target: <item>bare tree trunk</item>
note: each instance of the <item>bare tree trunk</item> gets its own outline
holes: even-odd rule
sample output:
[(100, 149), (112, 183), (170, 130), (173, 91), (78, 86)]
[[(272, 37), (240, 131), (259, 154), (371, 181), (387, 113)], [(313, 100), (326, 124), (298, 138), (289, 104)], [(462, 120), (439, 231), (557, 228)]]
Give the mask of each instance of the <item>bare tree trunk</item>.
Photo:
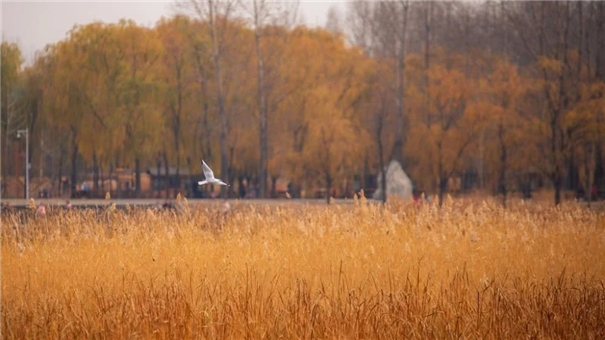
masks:
[(424, 3), (426, 7), (425, 28), (425, 67), (424, 72), (425, 90), (425, 94), (426, 126), (429, 127), (431, 123), (430, 106), (429, 78), (430, 60), (430, 47), (431, 25), (431, 0)]
[(369, 172), (369, 155), (367, 151), (365, 154), (364, 160), (363, 175), (360, 182), (360, 186), (362, 189), (366, 189), (367, 187), (367, 179)]
[(104, 179), (104, 175), (103, 170), (101, 166), (99, 166), (99, 171), (100, 183), (100, 193), (102, 194), (103, 192), (105, 180)]
[(180, 168), (180, 157), (177, 156), (176, 168), (175, 173), (175, 181), (176, 181), (175, 185), (177, 192), (180, 192), (181, 190)]
[(439, 183), (439, 206), (441, 207), (443, 204), (445, 194), (447, 191), (447, 184), (448, 178), (445, 177), (444, 174), (440, 174)]
[[(11, 115), (7, 113), (6, 124), (6, 128), (3, 132), (5, 140), (4, 143), (4, 156), (8, 161), (9, 153), (9, 148), (10, 142), (9, 135), (11, 120)], [(7, 179), (9, 174), (9, 170), (8, 166), (9, 162), (3, 160), (0, 165), (2, 168), (2, 178), (6, 179), (2, 182), (3, 188), (2, 192), (5, 192), (7, 185)], [(6, 88), (5, 91), (9, 91)]]
[[(219, 48), (219, 43), (216, 28), (216, 16), (213, 0), (208, 0), (209, 4), (209, 20), (213, 59), (215, 67), (216, 87), (217, 93), (218, 111), (220, 119), (220, 141), (221, 163), (221, 173), (220, 178), (227, 183), (229, 180), (229, 166), (227, 142), (227, 115), (224, 106), (224, 99), (222, 79), (221, 54)], [(226, 198), (228, 193), (224, 185), (221, 189), (221, 197)]]
[(59, 178), (58, 193), (59, 198), (62, 194), (63, 186), (62, 180), (63, 168), (63, 164), (66, 152), (64, 148), (61, 148), (59, 157), (58, 176)]
[(140, 199), (141, 195), (141, 175), (140, 162), (140, 158), (136, 156), (135, 161), (135, 197)]
[(122, 191), (120, 175), (118, 171), (120, 168), (119, 155), (116, 155), (115, 164), (116, 175), (117, 189), (116, 197), (118, 198), (122, 198)]
[(161, 197), (161, 188), (162, 184), (161, 175), (161, 157), (159, 153), (158, 153), (156, 161), (156, 168), (157, 172), (156, 179), (157, 189), (156, 193), (158, 199), (159, 198)]
[(193, 182), (192, 184), (191, 178), (192, 170), (192, 166), (191, 157), (187, 157), (186, 159), (188, 170), (187, 180), (186, 189), (187, 187), (186, 197), (192, 198), (190, 197), (192, 197)]
[(332, 184), (333, 180), (331, 175), (330, 174), (326, 174), (326, 190), (327, 188), (326, 195), (326, 200), (329, 205), (330, 203), (331, 194)]
[(555, 189), (554, 200), (556, 205), (559, 205), (561, 202), (562, 181), (562, 176), (560, 175), (555, 175), (553, 179), (554, 189)]
[(405, 72), (405, 60), (406, 38), (406, 33), (408, 5), (407, 1), (401, 1), (402, 10), (401, 17), (401, 24), (400, 31), (397, 32), (398, 36), (397, 43), (395, 72), (396, 82), (396, 103), (397, 111), (395, 140), (391, 158), (397, 160), (404, 167), (404, 163), (403, 150), (405, 125), (406, 123), (404, 110), (405, 84), (404, 80)]
[(384, 156), (383, 154), (384, 150), (382, 139), (382, 133), (384, 122), (383, 118), (384, 118), (382, 111), (378, 116), (377, 128), (376, 132), (378, 152), (379, 156), (379, 163), (381, 174), (381, 189), (382, 197), (381, 197), (383, 204), (386, 204), (388, 199), (387, 192), (387, 171), (385, 168)]
[(98, 196), (99, 190), (99, 167), (96, 152), (93, 152), (93, 190), (92, 190), (96, 197), (97, 194)]
[(271, 191), (271, 198), (275, 198), (277, 197), (276, 188), (276, 184), (278, 177), (274, 176), (272, 176), (271, 179), (272, 184)]
[(594, 183), (596, 166), (596, 150), (595, 143), (592, 143), (584, 148), (588, 149), (585, 152), (585, 170), (586, 168), (585, 177), (585, 198), (589, 203), (592, 199), (592, 188)]
[(169, 172), (168, 159), (166, 151), (163, 152), (163, 157), (165, 173), (165, 198), (168, 199), (170, 198), (169, 189), (170, 191), (170, 176)]
[[(596, 51), (597, 54), (595, 62), (595, 77), (601, 80), (605, 80), (605, 20), (598, 20), (597, 36), (597, 46)], [(599, 13), (598, 17), (605, 18), (605, 2), (599, 1), (598, 4), (599, 9)]]
[(448, 179), (446, 175), (445, 176), (445, 171), (443, 166), (442, 151), (442, 146), (440, 141), (437, 145), (438, 147), (438, 168), (439, 192), (438, 196), (439, 200), (439, 206), (441, 207), (443, 204), (444, 195), (445, 195), (447, 188), (447, 181)]
[(264, 85), (264, 73), (265, 73), (263, 56), (261, 42), (262, 20), (261, 16), (264, 11), (258, 6), (263, 6), (264, 2), (259, 5), (258, 0), (253, 0), (255, 28), (254, 32), (257, 61), (257, 91), (259, 110), (259, 126), (260, 164), (259, 168), (260, 184), (260, 197), (265, 199), (267, 186), (266, 186), (268, 163), (268, 142), (267, 127), (268, 119), (267, 114), (266, 99)]
[(43, 128), (40, 132), (40, 141), (39, 160), (39, 180), (41, 184), (42, 182), (43, 173), (44, 165), (44, 156), (45, 152), (44, 141), (44, 131)]
[(183, 93), (182, 74), (181, 65), (177, 64), (176, 69), (177, 91), (177, 99), (176, 108), (171, 104), (171, 109), (173, 116), (173, 135), (175, 148), (176, 158), (176, 169), (175, 178), (176, 182), (175, 185), (180, 191), (180, 152), (181, 120), (183, 101)]
[(72, 145), (71, 168), (72, 166), (71, 175), (71, 181), (70, 185), (71, 185), (70, 191), (71, 191), (70, 195), (73, 197), (76, 192), (77, 188), (76, 186), (77, 182), (77, 163), (78, 147), (76, 137), (77, 139), (77, 133), (76, 129), (72, 125), (71, 131), (72, 129)]
[(209, 119), (209, 106), (207, 98), (208, 96), (208, 81), (204, 67), (204, 63), (202, 60), (202, 52), (197, 44), (194, 47), (196, 54), (195, 54), (200, 81), (200, 86), (201, 94), (202, 98), (204, 98), (202, 106), (203, 113), (202, 118), (203, 134), (204, 134), (203, 140), (204, 142), (202, 148), (203, 157), (207, 159), (212, 159), (212, 150), (210, 146), (211, 144), (210, 140), (211, 130), (208, 119)]
[(498, 191), (502, 196), (502, 202), (504, 207), (506, 207), (507, 192), (506, 181), (507, 159), (507, 150), (506, 145), (504, 139), (504, 126), (501, 120), (498, 125), (498, 135), (500, 147), (500, 168), (498, 184)]

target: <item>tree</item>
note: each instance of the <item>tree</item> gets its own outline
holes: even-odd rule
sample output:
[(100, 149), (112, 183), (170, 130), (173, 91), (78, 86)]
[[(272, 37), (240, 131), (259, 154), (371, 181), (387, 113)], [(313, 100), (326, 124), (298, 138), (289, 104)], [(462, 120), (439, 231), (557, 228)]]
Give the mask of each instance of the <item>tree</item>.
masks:
[(394, 77), (392, 89), (396, 110), (395, 133), (395, 137), (390, 158), (395, 160), (404, 165), (403, 149), (405, 142), (406, 121), (405, 112), (405, 66), (408, 20), (409, 2), (401, 0), (394, 2), (388, 2), (382, 1), (377, 3), (373, 19), (374, 33), (376, 36), (375, 53), (385, 58), (381, 60), (391, 66), (390, 71), (385, 77)]
[(188, 32), (190, 49), (196, 72), (195, 73), (197, 81), (199, 85), (199, 91), (197, 107), (202, 107), (202, 115), (195, 115), (198, 117), (193, 123), (196, 128), (194, 131), (194, 146), (192, 150), (198, 150), (195, 146), (199, 145), (200, 149), (197, 153), (201, 154), (202, 158), (210, 160), (213, 159), (213, 146), (212, 140), (216, 139), (214, 135), (215, 133), (211, 127), (219, 124), (217, 120), (216, 124), (213, 120), (218, 115), (213, 115), (211, 111), (212, 100), (211, 87), (212, 76), (211, 72), (212, 68), (212, 54), (209, 33), (203, 23), (198, 20), (191, 22), (191, 26)]
[[(2, 167), (2, 177), (6, 180), (9, 170), (7, 161), (9, 153), (10, 140), (15, 136), (17, 130), (23, 127), (28, 123), (24, 120), (26, 117), (22, 111), (19, 98), (21, 68), (24, 61), (19, 48), (16, 44), (3, 41), (1, 45), (0, 72), (1, 82), (0, 86), (2, 90), (0, 100), (0, 104), (2, 129), (2, 133), (5, 137), (3, 142), (5, 147), (4, 154), (5, 160)], [(6, 182), (3, 182), (2, 192), (4, 192)]]
[[(543, 126), (542, 133), (542, 140), (537, 147), (546, 156), (544, 166), (538, 166), (550, 179), (554, 187), (554, 204), (560, 204), (565, 172), (565, 163), (569, 156), (571, 141), (570, 136), (572, 132), (565, 128), (564, 123), (572, 109), (579, 99), (577, 88), (578, 84), (581, 80), (581, 67), (576, 67), (570, 52), (573, 47), (573, 13), (575, 5), (568, 1), (559, 3), (533, 2), (521, 4), (517, 7), (510, 5), (507, 9), (507, 14), (517, 31), (517, 35), (528, 53), (533, 57), (536, 75), (540, 81), (541, 96), (536, 104), (544, 109), (536, 121)], [(578, 60), (580, 66), (582, 60)], [(581, 30), (583, 25), (579, 25)]]
[(156, 25), (156, 29), (160, 37), (164, 52), (163, 59), (161, 65), (164, 81), (165, 97), (165, 106), (164, 110), (165, 118), (169, 131), (172, 135), (172, 142), (176, 167), (176, 175), (178, 179), (181, 166), (183, 135), (183, 131), (186, 126), (185, 124), (189, 119), (188, 115), (193, 112), (189, 110), (186, 111), (187, 103), (193, 95), (192, 87), (194, 78), (188, 75), (193, 72), (193, 67), (190, 57), (188, 36), (189, 24), (189, 19), (183, 16), (176, 16), (170, 20), (162, 20)]
[[(216, 90), (218, 113), (220, 120), (220, 135), (221, 173), (220, 177), (224, 182), (229, 182), (229, 167), (227, 138), (228, 120), (227, 113), (225, 109), (225, 102), (223, 84), (224, 81), (222, 72), (223, 48), (226, 38), (226, 28), (231, 14), (234, 9), (235, 1), (231, 0), (226, 1), (206, 0), (190, 0), (189, 6), (207, 28), (210, 36), (212, 58), (214, 65), (214, 71)], [(227, 194), (226, 188), (221, 188), (222, 196), (226, 198)]]
[(338, 8), (333, 5), (329, 8), (326, 20), (326, 29), (331, 32), (335, 34), (339, 34), (343, 32), (342, 25), (342, 21), (340, 13), (338, 10)]
[(493, 58), (493, 70), (488, 79), (484, 81), (480, 81), (478, 86), (483, 95), (485, 101), (481, 102), (483, 110), (489, 113), (486, 124), (487, 134), (496, 137), (488, 139), (488, 154), (492, 157), (488, 157), (489, 164), (494, 164), (493, 168), (497, 169), (496, 181), (497, 193), (502, 195), (503, 202), (505, 206), (509, 185), (510, 170), (523, 171), (523, 164), (527, 162), (526, 153), (522, 151), (524, 144), (524, 134), (528, 132), (519, 108), (525, 95), (530, 89), (531, 80), (523, 79), (518, 72), (518, 68), (503, 58)]
[[(47, 121), (52, 122), (54, 128), (65, 132), (69, 140), (68, 144), (71, 154), (71, 178), (70, 189), (72, 194), (76, 191), (77, 171), (77, 157), (79, 153), (78, 142), (80, 127), (83, 117), (80, 102), (76, 101), (75, 86), (74, 81), (69, 78), (70, 74), (68, 68), (70, 56), (74, 54), (74, 47), (66, 42), (61, 42), (52, 46), (47, 49), (49, 65), (48, 82), (44, 89), (44, 97), (49, 99), (45, 101), (45, 114)], [(56, 86), (49, 86), (54, 83)]]
[[(365, 120), (369, 129), (369, 135), (374, 137), (376, 150), (371, 150), (376, 152), (378, 156), (378, 167), (381, 174), (381, 178), (386, 179), (387, 167), (386, 142), (387, 144), (385, 133), (387, 130), (388, 126), (392, 124), (392, 118), (387, 107), (388, 99), (388, 89), (386, 89), (384, 83), (380, 81), (380, 77), (381, 71), (369, 72), (366, 90), (363, 102), (360, 105), (359, 109), (363, 112), (367, 113)], [(388, 199), (387, 192), (387, 187), (386, 180), (381, 180), (382, 202), (386, 203)]]
[(285, 100), (281, 109), (284, 115), (283, 123), (289, 136), (289, 142), (283, 144), (290, 146), (287, 155), (290, 178), (302, 181), (320, 177), (327, 189), (326, 198), (330, 198), (330, 190), (337, 182), (350, 176), (347, 170), (358, 168), (365, 148), (365, 131), (360, 128), (361, 120), (356, 115), (355, 105), (364, 90), (363, 74), (366, 70), (360, 50), (347, 48), (340, 37), (321, 29), (314, 30), (300, 29), (292, 32), (293, 37), (289, 41), (289, 54), (297, 68), (287, 67), (291, 70), (287, 76), (290, 84), (300, 84), (292, 94)]
[[(140, 197), (141, 187), (141, 160), (150, 161), (153, 153), (158, 144), (159, 136), (163, 131), (161, 121), (162, 116), (160, 95), (167, 86), (161, 82), (160, 60), (164, 54), (165, 49), (156, 32), (158, 31), (138, 26), (132, 21), (121, 20), (118, 24), (119, 34), (118, 41), (119, 49), (123, 54), (122, 71), (117, 81), (119, 97), (117, 110), (121, 121), (120, 125), (123, 129), (123, 143), (126, 147), (123, 156), (122, 164), (131, 164), (130, 161), (134, 160), (135, 179), (134, 188), (136, 197)], [(177, 162), (177, 176), (180, 163), (180, 141), (175, 132), (174, 137)], [(165, 60), (163, 64), (170, 68), (170, 62)], [(166, 54), (174, 52), (166, 47)], [(121, 188), (118, 183), (118, 195), (120, 195)], [(169, 112), (174, 114), (174, 110)]]
[(266, 198), (267, 183), (268, 151), (268, 139), (267, 126), (268, 120), (265, 83), (265, 60), (263, 56), (263, 47), (262, 43), (263, 35), (266, 23), (270, 16), (270, 3), (265, 0), (253, 0), (251, 5), (249, 11), (253, 24), (257, 69), (257, 95), (259, 118), (259, 134), (260, 158), (259, 162), (260, 198)]
[[(115, 25), (108, 25), (98, 22), (82, 26), (77, 26), (71, 32), (68, 40), (58, 45), (57, 56), (58, 75), (65, 77), (68, 88), (62, 88), (69, 99), (71, 108), (80, 112), (71, 114), (74, 119), (70, 127), (72, 138), (72, 176), (71, 185), (72, 195), (75, 194), (77, 179), (77, 165), (78, 155), (82, 156), (83, 160), (88, 163), (92, 162), (94, 174), (93, 191), (98, 191), (99, 169), (105, 166), (109, 166), (111, 170), (118, 166), (118, 157), (112, 157), (119, 152), (124, 136), (121, 130), (120, 117), (117, 113), (119, 106), (119, 92), (118, 88), (119, 78), (122, 72), (121, 63), (124, 54), (119, 45), (119, 33)], [(76, 67), (81, 72), (71, 72), (71, 67)]]
[[(482, 108), (470, 104), (471, 86), (470, 82), (461, 71), (448, 69), (441, 65), (433, 64), (429, 72), (429, 84), (431, 111), (432, 118), (430, 124), (423, 124), (422, 120), (415, 123), (416, 128), (414, 132), (413, 141), (409, 147), (410, 152), (422, 152), (415, 158), (419, 159), (422, 169), (432, 169), (438, 184), (439, 204), (443, 204), (443, 198), (448, 188), (448, 181), (460, 167), (460, 162), (465, 152), (472, 142), (481, 121)], [(430, 165), (435, 163), (435, 167)]]

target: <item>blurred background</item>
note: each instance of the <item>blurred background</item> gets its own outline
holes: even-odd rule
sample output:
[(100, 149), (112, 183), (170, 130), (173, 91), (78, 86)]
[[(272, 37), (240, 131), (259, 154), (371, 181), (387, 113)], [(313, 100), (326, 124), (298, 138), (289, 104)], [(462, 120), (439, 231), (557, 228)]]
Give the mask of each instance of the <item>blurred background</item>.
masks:
[[(98, 198), (109, 192), (113, 198), (174, 198), (179, 193), (185, 197), (294, 198), (349, 197), (363, 189), (366, 196), (385, 197), (382, 192), (418, 197), (422, 192), (441, 201), (445, 194), (531, 198), (534, 192), (547, 193), (556, 204), (565, 199), (598, 200), (605, 197), (605, 3), (597, 1), (522, 2), (493, 1), (438, 2), (434, 1), (310, 2), (184, 0), (177, 2), (142, 2), (118, 3), (62, 2), (2, 2), (3, 36), (1, 48), (1, 197)], [(202, 157), (213, 168), (215, 175), (232, 184), (229, 188), (196, 185), (203, 177), (200, 161)], [(392, 180), (407, 190), (387, 187)]]

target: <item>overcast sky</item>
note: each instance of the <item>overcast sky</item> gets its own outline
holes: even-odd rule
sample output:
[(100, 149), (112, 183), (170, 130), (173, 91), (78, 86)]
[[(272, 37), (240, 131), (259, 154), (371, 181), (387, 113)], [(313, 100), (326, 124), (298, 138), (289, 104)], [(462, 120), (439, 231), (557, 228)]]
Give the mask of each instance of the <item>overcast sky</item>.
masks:
[[(1, 2), (2, 32), (2, 40), (18, 43), (28, 63), (32, 61), (36, 51), (43, 49), (46, 44), (56, 42), (66, 37), (66, 33), (76, 24), (85, 24), (97, 20), (105, 22), (116, 22), (122, 18), (132, 19), (139, 24), (152, 26), (163, 16), (170, 16), (174, 14), (173, 1), (118, 1), (114, 0), (100, 1), (81, 0), (77, 1), (51, 1), (47, 0), (29, 1), (20, 1), (10, 0)], [(314, 1), (300, 0), (299, 11), (309, 26), (324, 25), (330, 7), (335, 6), (343, 13), (346, 6), (344, 0)]]

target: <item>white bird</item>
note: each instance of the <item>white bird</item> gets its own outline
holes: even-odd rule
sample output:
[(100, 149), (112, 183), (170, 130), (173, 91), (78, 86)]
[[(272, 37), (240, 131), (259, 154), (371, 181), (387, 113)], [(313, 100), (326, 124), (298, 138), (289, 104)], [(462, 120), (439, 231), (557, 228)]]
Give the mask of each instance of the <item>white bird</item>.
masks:
[(229, 185), (220, 180), (215, 178), (213, 172), (207, 164), (202, 160), (203, 172), (204, 172), (205, 180), (201, 181), (198, 182), (198, 185), (201, 185), (209, 183), (212, 184), (224, 185), (229, 186)]

